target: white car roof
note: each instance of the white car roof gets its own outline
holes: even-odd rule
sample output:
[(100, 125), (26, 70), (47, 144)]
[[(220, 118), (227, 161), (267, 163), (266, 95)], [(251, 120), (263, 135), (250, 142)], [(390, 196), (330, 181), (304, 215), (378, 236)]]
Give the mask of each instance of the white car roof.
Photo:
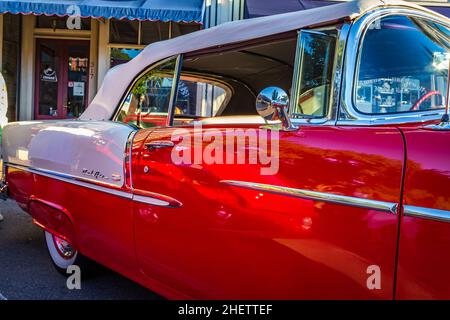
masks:
[(309, 26), (316, 26), (329, 24), (346, 18), (355, 19), (366, 12), (378, 7), (391, 6), (400, 6), (423, 10), (428, 10), (408, 2), (394, 0), (357, 0), (313, 9), (238, 21), (230, 22), (211, 28), (203, 30), (169, 40), (154, 43), (146, 47), (138, 56), (127, 63), (120, 65), (109, 70), (96, 96), (84, 113), (80, 116), (80, 120), (110, 120), (125, 92), (131, 83), (140, 73), (153, 64), (166, 58), (180, 54), (218, 46), (242, 42), (300, 29)]

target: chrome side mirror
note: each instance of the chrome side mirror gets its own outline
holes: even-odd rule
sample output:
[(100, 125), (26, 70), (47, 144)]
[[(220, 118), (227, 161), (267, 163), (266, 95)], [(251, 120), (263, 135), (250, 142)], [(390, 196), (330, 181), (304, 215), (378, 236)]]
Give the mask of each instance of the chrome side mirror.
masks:
[(280, 120), (282, 124), (282, 130), (288, 131), (297, 129), (297, 127), (292, 124), (288, 115), (287, 110), (289, 106), (289, 97), (287, 93), (282, 89), (277, 87), (269, 87), (261, 91), (262, 92), (257, 96), (256, 103), (256, 108), (258, 113), (264, 120), (269, 121), (275, 121)]

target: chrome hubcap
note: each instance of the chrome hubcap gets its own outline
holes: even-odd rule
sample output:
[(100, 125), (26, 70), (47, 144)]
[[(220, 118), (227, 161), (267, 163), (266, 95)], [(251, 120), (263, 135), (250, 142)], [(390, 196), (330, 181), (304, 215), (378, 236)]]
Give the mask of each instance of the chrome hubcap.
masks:
[(73, 257), (75, 253), (75, 251), (72, 247), (70, 243), (63, 239), (53, 235), (53, 238), (54, 242), (59, 254), (64, 258), (69, 259)]

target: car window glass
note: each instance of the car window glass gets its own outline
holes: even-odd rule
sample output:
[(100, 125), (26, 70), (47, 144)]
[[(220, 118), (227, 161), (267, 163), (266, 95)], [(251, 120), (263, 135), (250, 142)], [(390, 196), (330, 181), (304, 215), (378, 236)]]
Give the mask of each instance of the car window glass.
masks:
[(299, 83), (296, 102), (293, 106), (292, 114), (294, 118), (322, 118), (326, 116), (329, 104), (334, 53), (336, 38), (332, 35), (305, 31), (301, 31), (300, 40)]
[(227, 50), (223, 48), (212, 50), (210, 52), (190, 53), (185, 54), (184, 57), (174, 113), (174, 125), (179, 125), (189, 123), (189, 116), (191, 120), (206, 117), (253, 115), (257, 115), (256, 108), (256, 97), (262, 90), (273, 86), (278, 87), (287, 92), (291, 90), (298, 34), (293, 32), (277, 39), (246, 46), (234, 46)]
[(139, 78), (134, 84), (126, 98), (122, 104), (116, 120), (122, 122), (135, 125), (141, 128), (144, 128), (165, 125), (167, 117), (174, 74), (175, 64), (175, 60), (171, 60), (152, 69)]
[(446, 94), (449, 63), (450, 34), (448, 29), (437, 23), (420, 18), (401, 16), (387, 16), (374, 22), (368, 29), (364, 37), (360, 57), (355, 95), (354, 100), (356, 107), (360, 112), (368, 114), (391, 114), (439, 109), (444, 107)]
[(190, 76), (181, 75), (178, 87), (178, 92), (174, 112), (175, 118), (190, 118), (213, 117), (217, 115), (223, 108), (230, 99), (232, 94), (232, 90), (227, 85)]

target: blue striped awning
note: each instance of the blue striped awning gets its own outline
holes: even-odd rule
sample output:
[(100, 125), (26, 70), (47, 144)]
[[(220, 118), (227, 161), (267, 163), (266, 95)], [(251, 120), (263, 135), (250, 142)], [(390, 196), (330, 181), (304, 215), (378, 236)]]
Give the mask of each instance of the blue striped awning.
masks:
[(81, 17), (108, 18), (135, 20), (169, 21), (191, 23), (203, 23), (203, 19), (205, 6), (204, 0), (59, 0), (18, 0), (14, 1), (0, 0), (0, 13), (8, 12), (15, 14), (30, 14), (41, 15), (39, 14), (65, 16), (73, 14), (74, 8), (79, 9)]
[[(339, 1), (335, 0), (276, 0), (278, 1), (270, 0), (246, 0), (246, 17), (251, 18), (270, 15), (279, 13), (283, 13), (301, 10), (305, 10), (313, 8), (339, 3)], [(444, 5), (440, 6), (436, 2), (436, 6), (426, 6), (428, 9), (433, 10), (445, 16), (450, 17), (450, 7)]]

